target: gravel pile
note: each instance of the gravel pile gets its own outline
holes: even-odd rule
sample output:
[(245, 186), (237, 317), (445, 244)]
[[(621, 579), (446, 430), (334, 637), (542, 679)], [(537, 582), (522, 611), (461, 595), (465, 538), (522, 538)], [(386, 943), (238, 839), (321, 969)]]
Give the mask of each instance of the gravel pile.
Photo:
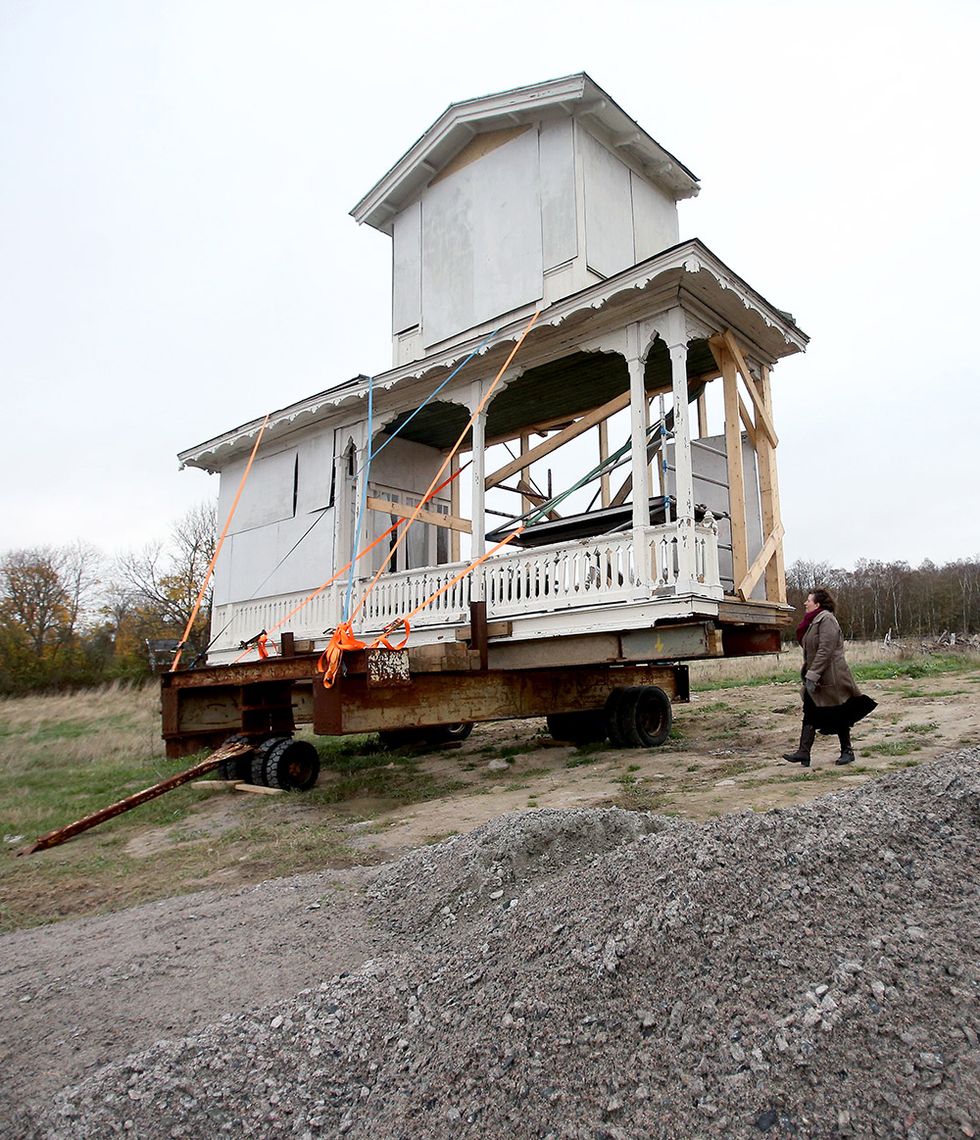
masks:
[(375, 925), (399, 932), (409, 946), (251, 1015), (228, 1018), (193, 1037), (165, 1042), (110, 1065), (60, 1096), (36, 1119), (36, 1134), (47, 1138), (350, 1137), (558, 1137), (620, 1140), (659, 1137), (971, 1137), (980, 1126), (980, 1056), (977, 1033), (980, 750), (973, 749), (789, 810), (729, 816), (703, 826), (615, 811), (541, 812), (499, 820), (475, 833), (413, 855), (378, 873), (368, 901)]

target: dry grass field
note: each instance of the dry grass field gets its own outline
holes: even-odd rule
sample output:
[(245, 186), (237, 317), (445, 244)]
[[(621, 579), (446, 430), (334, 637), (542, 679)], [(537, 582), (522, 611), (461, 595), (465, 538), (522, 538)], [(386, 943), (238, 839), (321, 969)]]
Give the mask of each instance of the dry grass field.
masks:
[(311, 793), (268, 797), (185, 786), (52, 850), (18, 858), (15, 852), (37, 836), (176, 772), (188, 764), (163, 758), (156, 688), (109, 687), (95, 692), (0, 701), (0, 930), (111, 910), (204, 887), (233, 886), (299, 871), (387, 860), (410, 849), (474, 827), (504, 812), (614, 804), (702, 819), (737, 810), (767, 811), (980, 741), (980, 658), (966, 655), (906, 655), (900, 650), (854, 645), (848, 655), (864, 688), (880, 706), (855, 732), (858, 763), (835, 768), (833, 741), (820, 739), (812, 770), (782, 763), (779, 753), (795, 743), (799, 717), (797, 654), (692, 665), (692, 702), (675, 708), (674, 731), (665, 746), (647, 752), (555, 744), (540, 719), (479, 726), (463, 746), (432, 752), (383, 749), (373, 737), (316, 741), (325, 766), (318, 785)]

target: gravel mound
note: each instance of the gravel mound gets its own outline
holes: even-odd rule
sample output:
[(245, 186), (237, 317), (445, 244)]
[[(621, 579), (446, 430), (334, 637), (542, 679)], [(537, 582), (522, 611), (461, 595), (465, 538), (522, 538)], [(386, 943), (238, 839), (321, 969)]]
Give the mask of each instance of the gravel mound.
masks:
[(980, 749), (973, 749), (789, 810), (731, 816), (698, 826), (617, 812), (542, 812), (501, 820), (473, 835), (409, 857), (378, 874), (370, 901), (377, 922), (389, 922), (418, 940), (410, 950), (382, 957), (251, 1015), (229, 1017), (192, 1037), (158, 1043), (63, 1091), (35, 1123), (44, 1138), (133, 1137), (535, 1137), (607, 1140), (704, 1137), (969, 1137), (980, 1124), (980, 1054), (977, 1035)]
[(434, 925), (452, 926), (461, 915), (469, 915), (511, 903), (521, 889), (542, 878), (594, 860), (621, 845), (655, 833), (685, 826), (665, 817), (614, 809), (544, 810), (500, 817), (463, 836), (456, 836), (436, 846), (422, 848), (381, 869), (368, 895), (371, 910), (394, 932), (416, 938)]

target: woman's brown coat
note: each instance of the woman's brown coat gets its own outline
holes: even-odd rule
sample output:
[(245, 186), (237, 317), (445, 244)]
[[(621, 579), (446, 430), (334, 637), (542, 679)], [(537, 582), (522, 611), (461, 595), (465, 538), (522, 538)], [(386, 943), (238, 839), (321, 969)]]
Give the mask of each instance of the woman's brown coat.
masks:
[(802, 646), (804, 658), (804, 681), (814, 681), (817, 688), (810, 694), (814, 704), (820, 707), (829, 707), (842, 704), (850, 698), (861, 695), (844, 658), (844, 639), (838, 622), (834, 614), (827, 610), (821, 610), (810, 623), (803, 637)]

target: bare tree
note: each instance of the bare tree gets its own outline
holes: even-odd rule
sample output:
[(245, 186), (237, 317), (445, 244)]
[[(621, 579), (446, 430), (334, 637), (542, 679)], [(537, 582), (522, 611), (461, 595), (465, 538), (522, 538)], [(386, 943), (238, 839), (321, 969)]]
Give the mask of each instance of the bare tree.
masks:
[[(117, 559), (114, 592), (117, 602), (123, 599), (141, 614), (147, 629), (158, 635), (181, 636), (189, 620), (214, 552), (215, 542), (215, 507), (211, 504), (202, 504), (190, 510), (174, 524), (168, 541), (151, 544), (141, 551), (126, 554)], [(201, 648), (210, 622), (211, 591), (209, 586), (189, 640)]]

